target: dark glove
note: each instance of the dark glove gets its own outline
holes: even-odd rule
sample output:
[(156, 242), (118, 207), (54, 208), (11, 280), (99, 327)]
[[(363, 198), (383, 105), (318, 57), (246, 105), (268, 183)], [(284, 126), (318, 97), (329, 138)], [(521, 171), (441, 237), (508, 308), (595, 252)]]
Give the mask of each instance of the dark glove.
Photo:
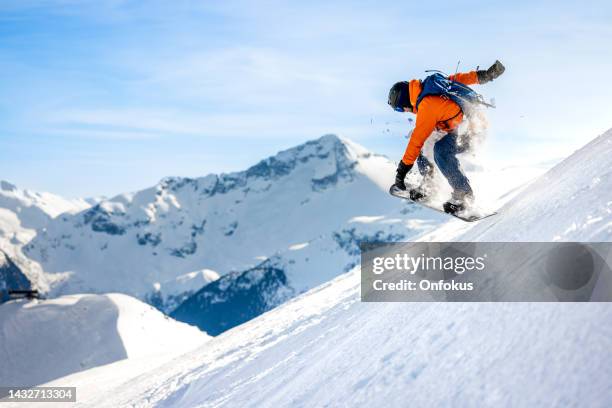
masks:
[(412, 169), (413, 165), (414, 164), (407, 165), (403, 163), (404, 162), (400, 160), (396, 172), (396, 176), (394, 185), (398, 188), (402, 190), (406, 190), (406, 186), (404, 180), (408, 172)]
[(504, 65), (497, 59), (494, 64), (486, 70), (477, 70), (477, 74), (480, 85), (491, 81), (499, 77), (505, 70)]

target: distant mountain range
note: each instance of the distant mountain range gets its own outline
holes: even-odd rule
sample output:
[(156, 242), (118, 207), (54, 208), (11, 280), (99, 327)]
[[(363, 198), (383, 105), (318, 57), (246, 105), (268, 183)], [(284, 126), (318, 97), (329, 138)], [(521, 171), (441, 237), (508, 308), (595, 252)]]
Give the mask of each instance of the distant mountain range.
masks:
[(193, 178), (169, 177), (150, 188), (96, 202), (81, 200), (75, 202), (44, 194), (28, 199), (13, 185), (4, 190), (21, 200), (1, 218), (14, 221), (3, 235), (14, 242), (10, 256), (21, 259), (20, 265), (34, 286), (53, 297), (67, 294), (121, 292), (137, 297), (182, 320), (195, 324), (212, 334), (220, 333), (348, 270), (358, 262), (358, 244), (363, 241), (408, 239), (431, 229), (445, 220), (444, 216), (403, 202), (386, 194), (396, 165), (385, 157), (371, 153), (357, 144), (333, 135), (325, 136), (279, 153), (241, 172)]

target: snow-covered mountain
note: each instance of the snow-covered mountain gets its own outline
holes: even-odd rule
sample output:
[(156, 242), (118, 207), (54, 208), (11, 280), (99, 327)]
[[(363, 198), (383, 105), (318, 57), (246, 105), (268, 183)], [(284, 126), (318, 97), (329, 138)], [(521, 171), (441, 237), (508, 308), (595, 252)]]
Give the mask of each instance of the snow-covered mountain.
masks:
[(162, 358), (168, 359), (204, 343), (210, 337), (193, 327), (170, 319), (152, 307), (126, 295), (109, 294), (105, 295), (71, 295), (49, 300), (26, 301), (22, 300), (6, 302), (0, 306), (0, 384), (18, 386), (37, 385), (68, 374), (125, 359), (140, 359), (153, 358), (159, 363)]
[[(359, 246), (360, 242), (399, 241), (409, 239), (420, 232), (429, 230), (437, 218), (441, 222), (445, 217), (433, 213), (431, 220), (415, 218), (412, 229), (399, 219), (392, 216), (369, 217), (352, 219), (343, 227), (304, 243), (294, 245), (245, 271), (226, 274), (217, 281), (207, 285), (181, 303), (170, 315), (178, 320), (193, 324), (212, 335), (216, 335), (228, 329), (245, 322), (277, 306), (291, 298), (331, 279), (338, 275), (351, 269), (359, 262)], [(404, 216), (422, 217), (420, 207), (406, 208)]]
[[(395, 165), (384, 157), (370, 153), (360, 146), (333, 135), (326, 135), (318, 139), (279, 153), (242, 172), (195, 178), (166, 178), (154, 187), (134, 193), (122, 194), (76, 214), (63, 214), (50, 222), (25, 248), (25, 254), (39, 263), (56, 284), (50, 292), (51, 296), (74, 293), (120, 291), (148, 301), (166, 312), (171, 310), (211, 280), (211, 276), (237, 274), (272, 263), (284, 274), (284, 294), (274, 294), (265, 308), (320, 284), (349, 269), (356, 260), (354, 242), (367, 236), (382, 238), (405, 239), (432, 228), (444, 220), (444, 216), (406, 204), (385, 194)], [(210, 270), (208, 281), (197, 271)]]
[[(100, 406), (280, 406), (284, 405), (315, 406), (359, 405), (416, 406), (609, 406), (612, 399), (609, 382), (612, 357), (612, 307), (606, 303), (363, 303), (359, 301), (359, 266), (351, 271), (251, 321), (210, 340), (206, 345), (134, 380), (90, 396), (89, 404)], [(500, 215), (468, 227), (453, 220), (439, 230), (421, 238), (467, 240), (532, 241), (593, 239), (612, 242), (612, 212), (610, 205), (612, 186), (612, 129), (557, 166), (500, 209)], [(71, 377), (72, 384), (86, 383), (89, 372)]]
[[(50, 218), (54, 218), (63, 213), (72, 213), (80, 211), (91, 206), (96, 200), (77, 199), (69, 200), (54, 194), (43, 192), (36, 192), (25, 189), (20, 189), (16, 186), (6, 181), (0, 180), (0, 208), (4, 213), (11, 212), (17, 216), (19, 224), (22, 228), (34, 230), (45, 227)], [(15, 238), (19, 239), (19, 235)]]
[[(43, 216), (39, 228), (29, 230), (13, 255), (36, 288), (52, 297), (64, 294), (119, 292), (131, 294), (184, 321), (191, 323), (212, 334), (217, 334), (254, 317), (352, 268), (359, 260), (358, 244), (363, 241), (382, 240), (407, 240), (435, 228), (448, 219), (444, 215), (391, 198), (386, 191), (396, 166), (383, 156), (376, 155), (349, 141), (330, 134), (267, 158), (244, 172), (208, 176), (196, 179), (168, 178), (151, 188), (101, 201), (80, 212), (48, 194), (23, 193), (9, 185), (5, 190), (27, 197), (46, 197), (35, 202), (58, 202), (48, 216)], [(470, 172), (470, 177), (494, 200), (512, 186), (520, 185), (532, 175), (532, 168), (518, 175), (513, 169), (510, 183), (503, 171), (492, 174), (490, 170)]]
[(63, 213), (75, 213), (90, 207), (91, 203), (84, 199), (68, 200), (50, 193), (43, 193), (20, 189), (16, 186), (6, 181), (0, 181), (0, 242), (4, 247), (9, 243), (15, 246), (23, 245), (29, 242), (35, 235), (37, 230), (45, 228), (52, 219)]
[[(197, 326), (209, 333), (215, 335), (264, 313), (296, 295), (331, 279), (339, 273), (352, 269), (360, 260), (359, 244), (363, 242), (386, 242), (411, 240), (428, 231), (434, 232), (449, 221), (448, 217), (411, 204), (407, 204), (400, 212), (394, 210), (353, 217), (343, 226), (309, 241), (293, 245), (278, 252), (260, 264), (246, 270), (227, 274), (217, 281), (204, 287), (181, 303), (171, 314), (174, 318)], [(476, 187), (480, 202), (496, 204), (506, 201), (519, 192), (531, 178), (540, 173), (542, 169), (522, 168), (492, 170), (480, 168), (469, 173)], [(455, 230), (470, 227), (465, 222), (459, 221), (453, 223)], [(384, 200), (386, 195), (378, 193), (372, 200)], [(440, 190), (449, 188), (440, 176)], [(385, 169), (388, 174), (393, 174), (392, 169)]]
[(22, 248), (35, 237), (38, 231), (44, 229), (51, 220), (63, 213), (76, 213), (89, 207), (93, 201), (80, 199), (68, 200), (54, 194), (37, 192), (21, 189), (6, 181), (0, 181), (0, 251), (5, 253), (23, 272), (32, 283), (40, 290), (47, 291), (53, 283), (47, 280), (52, 277), (44, 274), (38, 263), (23, 255)]

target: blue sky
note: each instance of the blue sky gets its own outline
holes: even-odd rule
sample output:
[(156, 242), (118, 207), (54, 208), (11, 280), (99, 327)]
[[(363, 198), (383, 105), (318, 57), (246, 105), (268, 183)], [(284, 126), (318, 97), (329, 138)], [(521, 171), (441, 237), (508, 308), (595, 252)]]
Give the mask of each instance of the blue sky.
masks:
[(486, 97), (495, 97), (499, 108), (489, 111), (490, 131), (486, 154), (490, 159), (511, 163), (542, 161), (569, 153), (612, 126), (612, 7), (609, 2), (539, 1), (488, 2), (382, 2), (171, 1), (126, 1), (118, 0), (68, 1), (21, 0), (0, 2), (0, 67), (3, 74), (0, 97), (0, 178), (30, 189), (49, 191), (69, 196), (107, 195), (144, 188), (169, 175), (200, 176), (212, 172), (241, 170), (278, 151), (331, 132), (342, 135), (399, 160), (405, 147), (408, 115), (395, 114), (386, 104), (387, 91), (395, 81), (425, 76), (424, 69), (435, 68), (453, 72), (459, 59), (463, 70), (489, 66), (497, 57), (507, 65), (507, 73), (496, 82), (478, 88)]

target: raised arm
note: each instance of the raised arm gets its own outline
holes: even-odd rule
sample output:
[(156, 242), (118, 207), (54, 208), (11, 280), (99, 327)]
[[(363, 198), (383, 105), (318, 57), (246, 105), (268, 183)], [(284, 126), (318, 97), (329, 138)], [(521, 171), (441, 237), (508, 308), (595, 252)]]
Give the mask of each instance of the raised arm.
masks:
[(504, 65), (497, 59), (494, 64), (490, 66), (487, 70), (483, 70), (473, 71), (466, 73), (459, 73), (449, 76), (449, 79), (462, 83), (466, 85), (479, 84), (484, 84), (493, 80), (500, 76), (505, 70)]
[(477, 71), (471, 71), (467, 73), (459, 73), (449, 76), (449, 79), (462, 83), (466, 85), (479, 84), (479, 80), (478, 76)]

